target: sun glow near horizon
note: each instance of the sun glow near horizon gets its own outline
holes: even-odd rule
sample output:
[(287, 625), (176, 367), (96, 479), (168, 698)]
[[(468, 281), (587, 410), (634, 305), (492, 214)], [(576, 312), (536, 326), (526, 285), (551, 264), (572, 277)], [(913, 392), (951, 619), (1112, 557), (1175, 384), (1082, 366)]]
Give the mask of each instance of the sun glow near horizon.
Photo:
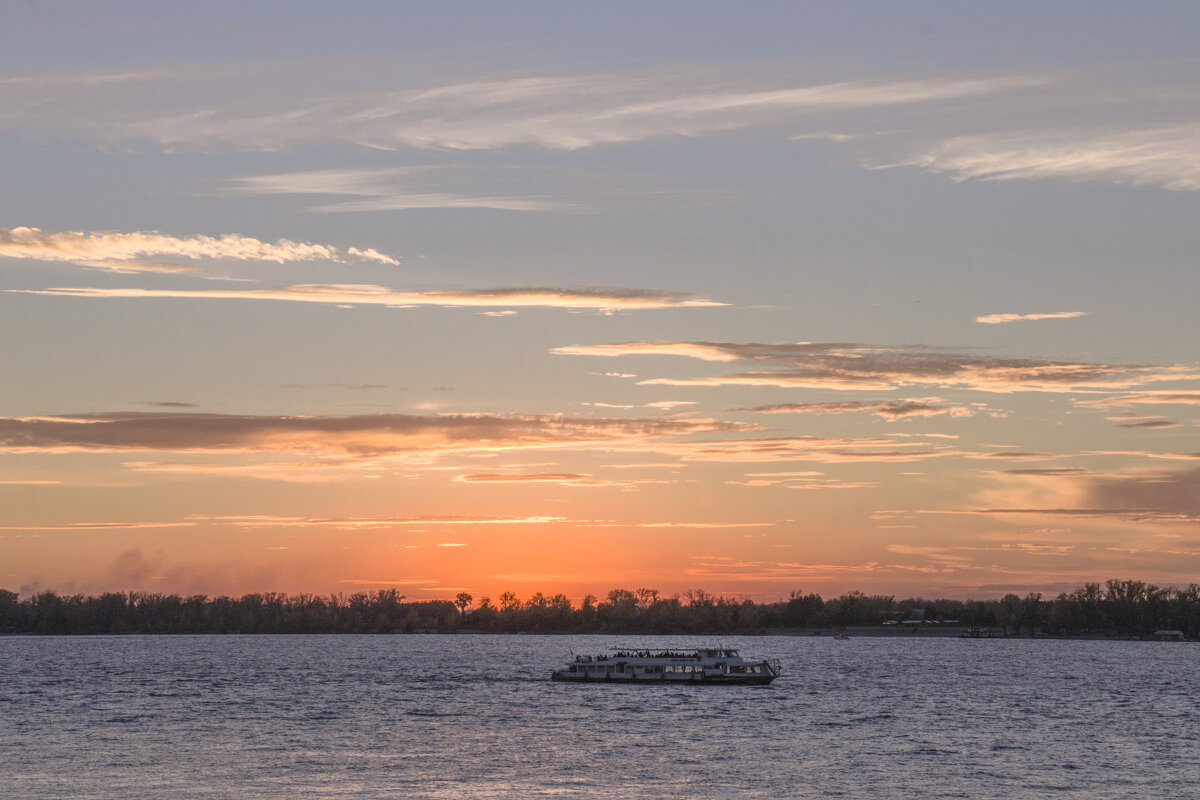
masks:
[[(474, 33), (442, 9), (370, 9), (354, 4), (270, 19), (287, 32), (268, 44), (226, 30), (221, 10), (203, 6), (91, 11), (85, 29), (31, 5), (0, 38), (0, 144), (12, 166), (0, 213), (0, 589), (234, 594), (395, 590), (412, 598), (605, 594), (616, 587), (778, 600), (797, 590), (970, 598), (1043, 591), (1125, 576), (1181, 586), (1200, 574), (1200, 383), (1196, 214), (1200, 188), (1191, 10), (1143, 18), (1133, 39), (1114, 17), (1035, 8), (997, 20), (976, 9), (774, 7), (763, 15), (606, 6), (586, 24), (552, 13), (537, 32), (512, 27), (517, 15), (478, 4)], [(163, 50), (164, 32), (187, 29), (195, 36)]]

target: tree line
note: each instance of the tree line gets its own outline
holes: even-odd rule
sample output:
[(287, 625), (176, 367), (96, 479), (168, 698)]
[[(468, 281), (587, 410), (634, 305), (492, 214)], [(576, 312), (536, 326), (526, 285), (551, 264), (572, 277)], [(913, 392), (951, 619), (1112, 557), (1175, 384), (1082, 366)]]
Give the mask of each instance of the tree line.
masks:
[(787, 600), (764, 603), (716, 596), (700, 589), (665, 597), (657, 589), (613, 589), (602, 599), (589, 594), (576, 606), (564, 594), (536, 594), (523, 601), (510, 591), (477, 601), (464, 591), (453, 600), (411, 601), (392, 589), (343, 595), (252, 593), (239, 598), (171, 595), (138, 592), (62, 596), (46, 590), (21, 599), (16, 593), (0, 589), (0, 633), (22, 634), (405, 633), (422, 632), (670, 634), (760, 633), (913, 623), (928, 625), (951, 623), (1005, 635), (1149, 636), (1159, 629), (1180, 630), (1188, 639), (1200, 638), (1200, 584), (1181, 588), (1161, 587), (1139, 580), (1113, 580), (1085, 585), (1047, 600), (1037, 592), (1022, 597), (1012, 593), (998, 600), (902, 599), (853, 591), (828, 600), (815, 593), (792, 592)]

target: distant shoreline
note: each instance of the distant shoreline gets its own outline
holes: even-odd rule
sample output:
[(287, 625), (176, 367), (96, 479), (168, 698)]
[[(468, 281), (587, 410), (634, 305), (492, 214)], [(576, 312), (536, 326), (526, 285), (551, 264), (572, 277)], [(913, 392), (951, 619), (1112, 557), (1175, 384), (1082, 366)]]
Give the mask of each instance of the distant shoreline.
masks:
[(467, 627), (451, 631), (428, 630), (373, 632), (310, 631), (306, 632), (241, 632), (237, 631), (215, 632), (143, 632), (137, 631), (115, 632), (71, 632), (45, 633), (22, 631), (0, 631), (0, 638), (63, 638), (86, 637), (214, 636), (255, 637), (286, 636), (482, 636), (625, 637), (633, 639), (647, 637), (686, 637), (701, 640), (729, 637), (802, 638), (854, 639), (859, 638), (885, 638), (914, 640), (939, 639), (988, 640), (1147, 642), (1175, 641), (1196, 643), (1196, 640), (1143, 636), (1095, 634), (1005, 634), (999, 631), (985, 631), (975, 635), (961, 627), (896, 628), (892, 626), (856, 626), (845, 630), (815, 629), (776, 629), (752, 632), (689, 632), (685, 631), (648, 633), (643, 631), (567, 632), (514, 631), (508, 632), (484, 631)]
[(714, 595), (699, 589), (664, 598), (656, 589), (613, 589), (602, 599), (589, 594), (577, 606), (563, 594), (548, 596), (537, 592), (526, 600), (504, 591), (495, 601), (462, 591), (452, 600), (411, 600), (392, 589), (333, 595), (253, 593), (238, 597), (183, 596), (140, 592), (61, 596), (48, 590), (24, 598), (0, 588), (0, 634), (65, 635), (209, 634), (336, 634), (457, 633), (607, 635), (612, 636), (822, 636), (916, 638), (1044, 638), (1098, 640), (1200, 639), (1200, 583), (1183, 588), (1160, 587), (1141, 581), (1112, 579), (1044, 600), (1040, 593), (983, 601), (907, 598), (849, 592), (832, 599), (793, 591), (788, 600), (760, 603)]

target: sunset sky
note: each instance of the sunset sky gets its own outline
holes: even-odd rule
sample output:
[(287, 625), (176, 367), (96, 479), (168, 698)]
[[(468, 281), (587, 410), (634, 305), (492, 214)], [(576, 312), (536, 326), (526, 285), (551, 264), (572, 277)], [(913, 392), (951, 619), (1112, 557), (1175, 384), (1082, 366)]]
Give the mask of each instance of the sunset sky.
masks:
[(0, 47), (0, 588), (21, 592), (330, 593), (394, 588), (413, 599), (563, 592), (572, 598), (636, 586), (774, 600), (792, 591), (969, 597), (1061, 590), (1118, 576), (1176, 585), (1200, 581), (1200, 6), (1193, 3), (284, 3), (7, 3)]

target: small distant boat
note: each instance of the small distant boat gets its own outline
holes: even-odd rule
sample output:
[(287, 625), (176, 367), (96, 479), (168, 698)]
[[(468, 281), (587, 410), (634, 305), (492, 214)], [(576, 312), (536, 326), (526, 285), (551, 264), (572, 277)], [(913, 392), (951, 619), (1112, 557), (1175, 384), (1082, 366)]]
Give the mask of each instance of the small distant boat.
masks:
[(620, 651), (592, 656), (580, 655), (563, 668), (552, 671), (551, 681), (580, 682), (731, 685), (767, 685), (782, 673), (779, 660), (745, 660), (735, 648), (700, 648), (685, 651), (656, 651), (642, 650)]
[(848, 640), (852, 637), (845, 633), (840, 633), (831, 637), (835, 640)]

